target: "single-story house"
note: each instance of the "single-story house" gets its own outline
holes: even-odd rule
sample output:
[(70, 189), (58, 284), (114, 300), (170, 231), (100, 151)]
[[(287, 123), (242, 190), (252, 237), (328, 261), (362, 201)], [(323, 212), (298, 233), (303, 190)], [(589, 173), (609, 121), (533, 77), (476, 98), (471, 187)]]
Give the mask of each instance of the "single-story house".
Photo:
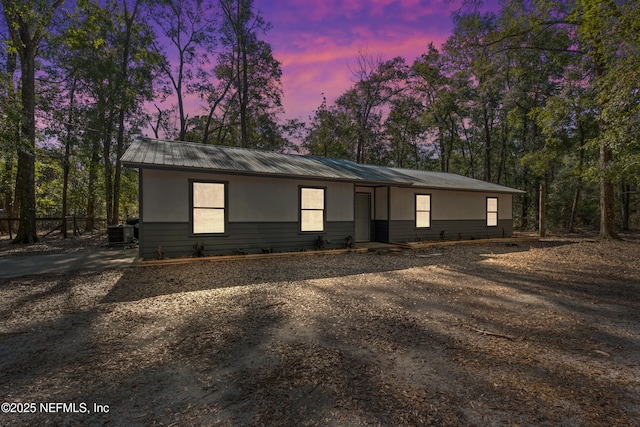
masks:
[(348, 241), (409, 242), (429, 240), (510, 237), (513, 229), (512, 198), (519, 190), (454, 174), (358, 164), (351, 161), (311, 156), (285, 154), (240, 148), (143, 138), (135, 141), (122, 156), (122, 164), (139, 169), (140, 203), (140, 257), (148, 259), (157, 257), (159, 246), (167, 257), (192, 256), (194, 244), (203, 245), (206, 255), (315, 249), (319, 238), (326, 248), (344, 248)]

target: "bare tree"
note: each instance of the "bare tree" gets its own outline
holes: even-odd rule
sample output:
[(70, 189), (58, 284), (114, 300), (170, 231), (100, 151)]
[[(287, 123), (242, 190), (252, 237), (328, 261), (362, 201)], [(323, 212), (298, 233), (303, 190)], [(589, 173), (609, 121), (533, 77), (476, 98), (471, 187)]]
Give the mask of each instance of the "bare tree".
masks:
[(379, 58), (360, 51), (356, 59), (355, 65), (350, 68), (355, 80), (354, 86), (338, 98), (336, 104), (349, 112), (356, 132), (355, 147), (355, 161), (362, 164), (365, 160), (365, 151), (372, 140), (371, 135), (375, 133), (374, 124), (379, 125), (381, 118), (378, 109), (389, 102), (392, 98), (402, 92), (403, 88), (401, 83), (406, 77), (406, 66), (403, 58), (399, 57), (386, 61)]
[[(153, 41), (156, 51), (170, 57), (161, 62), (162, 71), (170, 83), (172, 91), (176, 96), (179, 121), (178, 140), (184, 140), (187, 131), (188, 119), (185, 109), (185, 95), (194, 91), (193, 80), (204, 68), (209, 62), (209, 56), (213, 51), (215, 43), (216, 10), (210, 0), (162, 0), (151, 9), (150, 14), (155, 22), (162, 36)], [(162, 41), (168, 41), (169, 50), (165, 49)], [(160, 111), (159, 118), (163, 115)]]

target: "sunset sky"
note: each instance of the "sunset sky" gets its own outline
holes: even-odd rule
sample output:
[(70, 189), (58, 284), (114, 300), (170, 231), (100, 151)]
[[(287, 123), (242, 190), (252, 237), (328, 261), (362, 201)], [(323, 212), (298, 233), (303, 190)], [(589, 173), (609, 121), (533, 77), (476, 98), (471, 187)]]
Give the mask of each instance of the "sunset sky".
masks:
[(452, 32), (451, 12), (461, 7), (462, 1), (432, 0), (255, 0), (254, 6), (273, 27), (263, 38), (273, 47), (275, 58), (281, 62), (283, 76), (285, 117), (307, 121), (321, 103), (323, 92), (330, 104), (353, 83), (349, 65), (353, 65), (359, 49), (386, 60), (400, 55), (410, 64), (427, 49), (428, 43), (433, 42), (438, 48)]

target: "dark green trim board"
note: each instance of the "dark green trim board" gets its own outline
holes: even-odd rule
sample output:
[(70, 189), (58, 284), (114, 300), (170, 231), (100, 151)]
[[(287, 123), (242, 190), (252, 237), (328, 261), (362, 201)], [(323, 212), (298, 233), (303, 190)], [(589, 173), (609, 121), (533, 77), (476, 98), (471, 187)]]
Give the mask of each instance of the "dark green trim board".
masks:
[(205, 246), (204, 254), (209, 255), (228, 255), (240, 250), (245, 253), (258, 253), (269, 249), (275, 252), (306, 250), (312, 250), (316, 249), (315, 243), (319, 235), (323, 236), (326, 249), (345, 248), (345, 237), (354, 235), (354, 225), (352, 221), (336, 222), (327, 221), (325, 225), (325, 231), (321, 233), (299, 233), (299, 224), (295, 222), (229, 222), (227, 233), (223, 235), (191, 235), (189, 222), (147, 223), (143, 225), (146, 238), (140, 241), (140, 256), (145, 259), (156, 259), (158, 246), (161, 246), (166, 257), (183, 257), (192, 255), (194, 244), (199, 243)]

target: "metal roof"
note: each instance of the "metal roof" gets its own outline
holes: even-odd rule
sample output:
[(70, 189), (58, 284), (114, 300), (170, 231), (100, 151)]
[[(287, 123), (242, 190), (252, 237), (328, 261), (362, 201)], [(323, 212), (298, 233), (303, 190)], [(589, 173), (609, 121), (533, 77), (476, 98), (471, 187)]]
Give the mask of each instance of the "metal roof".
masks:
[(133, 142), (121, 158), (123, 164), (136, 167), (159, 167), (175, 169), (193, 169), (219, 172), (336, 180), (360, 183), (377, 183), (440, 189), (498, 192), (509, 193), (521, 193), (521, 191), (507, 187), (449, 173), (422, 171), (360, 164), (347, 160), (310, 156), (274, 153), (266, 151), (159, 139), (142, 138)]

